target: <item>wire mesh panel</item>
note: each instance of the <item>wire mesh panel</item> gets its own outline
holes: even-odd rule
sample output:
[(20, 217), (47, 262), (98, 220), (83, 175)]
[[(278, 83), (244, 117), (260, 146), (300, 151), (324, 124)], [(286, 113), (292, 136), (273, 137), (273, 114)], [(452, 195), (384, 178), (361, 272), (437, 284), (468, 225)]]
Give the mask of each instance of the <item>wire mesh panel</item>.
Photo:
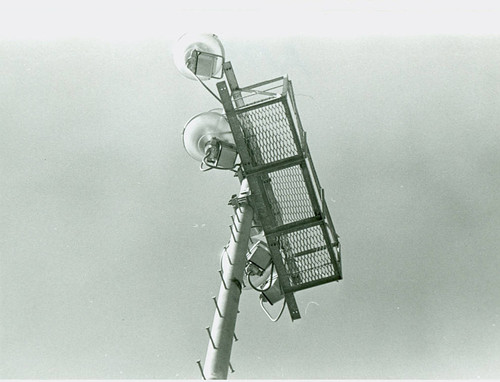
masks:
[(267, 103), (258, 108), (254, 108), (238, 113), (238, 118), (242, 127), (252, 159), (253, 165), (257, 166), (270, 163), (288, 158), (299, 154), (299, 149), (288, 120), (282, 100)]
[[(251, 158), (251, 165), (244, 168), (250, 173), (257, 168), (263, 169), (256, 177), (264, 191), (263, 195), (267, 206), (267, 211), (273, 218), (270, 225), (264, 227), (265, 233), (274, 232), (279, 244), (279, 253), (285, 266), (286, 274), (278, 276), (289, 279), (284, 285), (286, 290), (298, 290), (340, 278), (339, 260), (333, 247), (337, 244), (336, 235), (330, 235), (328, 226), (333, 224), (325, 219), (326, 204), (319, 200), (321, 193), (320, 187), (305, 141), (305, 137), (295, 105), (291, 83), (286, 77), (265, 84), (277, 91), (276, 97), (269, 97), (269, 91), (265, 90), (267, 97), (258, 102), (253, 102), (249, 105), (240, 103), (240, 107), (235, 107), (236, 113), (248, 152)], [(280, 228), (293, 226), (292, 231), (280, 234)], [(318, 218), (315, 226), (306, 227), (314, 216)], [(248, 89), (254, 92), (260, 86), (256, 85)], [(298, 162), (290, 160), (298, 156), (302, 159)], [(281, 83), (281, 87), (276, 87), (275, 82)], [(272, 166), (279, 163), (278, 169)]]
[(265, 188), (268, 198), (270, 201), (272, 211), (280, 225), (291, 223), (313, 217), (315, 213), (312, 206), (308, 190), (300, 166), (297, 165), (268, 173), (268, 181)]
[[(285, 76), (248, 87), (233, 89), (232, 97), (228, 96), (227, 89), (223, 83), (218, 84), (219, 89), (240, 156), (243, 173), (248, 179), (256, 212), (266, 235), (282, 288), (286, 297), (294, 292), (328, 282), (341, 279), (340, 245), (324, 198), (324, 194), (314, 168), (296, 107), (291, 83)], [(293, 319), (294, 314), (299, 315), (289, 307)], [(251, 102), (247, 102), (250, 97), (257, 98)], [(262, 90), (263, 85), (269, 88)]]
[(303, 289), (309, 285), (313, 285), (320, 281), (338, 278), (329, 250), (328, 244), (324, 237), (324, 233), (320, 225), (311, 227), (280, 235), (280, 241), (281, 245), (280, 252), (287, 271), (291, 289)]

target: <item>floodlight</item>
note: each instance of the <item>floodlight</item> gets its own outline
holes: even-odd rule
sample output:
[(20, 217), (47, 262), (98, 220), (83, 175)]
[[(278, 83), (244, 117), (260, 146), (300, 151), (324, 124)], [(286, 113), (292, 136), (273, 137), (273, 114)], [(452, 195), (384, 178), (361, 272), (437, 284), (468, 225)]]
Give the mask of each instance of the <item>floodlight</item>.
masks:
[(181, 74), (190, 79), (208, 80), (211, 78), (222, 78), (222, 66), (224, 62), (225, 54), (223, 45), (217, 36), (213, 34), (193, 34), (187, 33), (180, 38), (176, 43), (173, 50), (174, 62)]
[(268, 282), (260, 296), (260, 299), (268, 302), (272, 305), (281, 300), (285, 297), (279, 282), (278, 280), (278, 276), (274, 275)]
[(243, 289), (248, 290), (263, 289), (263, 285), (267, 283), (272, 275), (274, 271), (272, 265), (268, 266), (262, 273), (251, 274), (247, 271), (249, 271), (248, 267), (251, 266), (257, 267), (253, 264), (248, 261), (246, 268), (247, 277), (243, 280), (244, 282)]
[(230, 127), (224, 115), (215, 111), (209, 111), (195, 116), (188, 121), (184, 127), (183, 136), (184, 147), (190, 156), (195, 159), (202, 162), (202, 170), (215, 168), (230, 170), (234, 168), (237, 157), (237, 153), (236, 148)]
[(255, 274), (261, 275), (266, 268), (271, 264), (271, 255), (266, 243), (259, 241), (254, 244), (247, 255), (247, 261), (257, 268), (253, 268)]

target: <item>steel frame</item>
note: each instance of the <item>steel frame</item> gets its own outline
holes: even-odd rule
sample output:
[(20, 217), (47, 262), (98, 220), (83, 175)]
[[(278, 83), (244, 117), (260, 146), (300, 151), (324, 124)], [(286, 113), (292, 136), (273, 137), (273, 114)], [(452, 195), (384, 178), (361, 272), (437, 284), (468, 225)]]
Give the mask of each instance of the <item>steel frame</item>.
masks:
[[(251, 192), (249, 198), (266, 236), (271, 254), (292, 320), (301, 318), (293, 292), (342, 279), (339, 238), (335, 230), (316, 171), (314, 167), (306, 140), (306, 134), (303, 129), (297, 110), (292, 85), (286, 76), (279, 77), (242, 88), (239, 87), (230, 62), (225, 62), (224, 69), (228, 82), (218, 82), (217, 87), (240, 157), (243, 176), (247, 178)], [(283, 106), (297, 151), (296, 155), (270, 163), (258, 164), (255, 158), (256, 153), (249, 152), (248, 142), (238, 116), (243, 113), (278, 103)], [(291, 285), (288, 273), (283, 261), (281, 240), (287, 239), (282, 235), (316, 226), (320, 226), (325, 245), (316, 248), (312, 248), (294, 255), (294, 259), (326, 248), (334, 269), (333, 275), (295, 285)], [(271, 212), (272, 204), (277, 201), (270, 183), (269, 174), (298, 165), (308, 193), (314, 216), (285, 224), (280, 216)], [(257, 98), (251, 102), (247, 102), (250, 97)], [(270, 92), (269, 85), (271, 90), (278, 89), (282, 91)]]

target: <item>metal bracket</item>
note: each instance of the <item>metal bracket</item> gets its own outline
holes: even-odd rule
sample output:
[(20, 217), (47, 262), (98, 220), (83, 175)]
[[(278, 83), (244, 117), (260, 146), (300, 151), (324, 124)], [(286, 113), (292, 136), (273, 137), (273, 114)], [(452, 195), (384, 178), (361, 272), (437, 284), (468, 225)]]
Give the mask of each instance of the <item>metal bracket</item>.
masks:
[(209, 338), (214, 349), (218, 349), (217, 348), (214, 342), (213, 338), (211, 334), (210, 327), (206, 327), (206, 329), (208, 333)]
[(204, 374), (203, 369), (201, 365), (201, 360), (198, 360), (197, 362), (200, 372), (202, 376), (203, 380), (206, 380), (206, 378)]
[(246, 196), (241, 197), (235, 194), (235, 195), (232, 196), (228, 203), (228, 205), (230, 205), (237, 209), (243, 204), (247, 204), (248, 202), (248, 197)]

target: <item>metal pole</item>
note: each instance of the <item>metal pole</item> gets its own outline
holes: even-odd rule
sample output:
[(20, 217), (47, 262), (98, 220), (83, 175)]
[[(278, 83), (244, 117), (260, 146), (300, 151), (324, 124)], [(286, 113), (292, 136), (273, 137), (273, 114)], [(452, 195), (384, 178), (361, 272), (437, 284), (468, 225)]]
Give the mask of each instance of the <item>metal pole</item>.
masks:
[(227, 255), (230, 260), (223, 263), (223, 278), (217, 300), (218, 308), (215, 312), (211, 332), (211, 338), (209, 342), (204, 367), (204, 374), (207, 379), (227, 379), (238, 309), (245, 268), (248, 243), (253, 217), (253, 210), (246, 198), (248, 191), (248, 185), (245, 179), (241, 183), (240, 198), (240, 204), (234, 209), (237, 215), (227, 250)]

